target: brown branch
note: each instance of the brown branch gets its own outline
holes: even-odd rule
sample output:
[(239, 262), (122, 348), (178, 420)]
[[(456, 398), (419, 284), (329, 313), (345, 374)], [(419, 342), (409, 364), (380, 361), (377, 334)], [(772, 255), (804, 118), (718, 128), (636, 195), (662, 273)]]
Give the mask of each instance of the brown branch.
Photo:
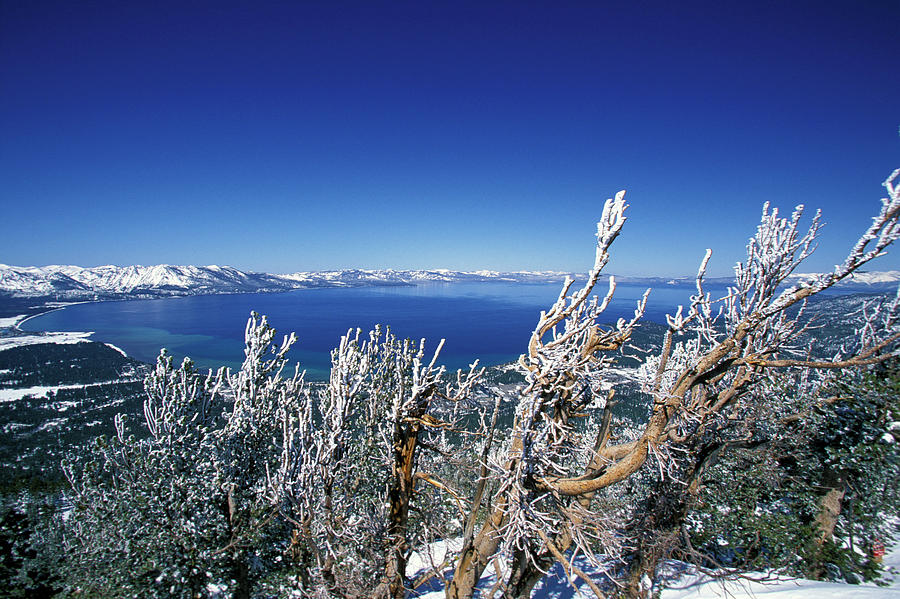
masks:
[(471, 547), (474, 537), (474, 530), (477, 518), (477, 513), (480, 508), (487, 482), (487, 477), (488, 473), (487, 462), (490, 450), (492, 446), (495, 434), (501, 399), (501, 396), (498, 392), (495, 397), (494, 409), (492, 415), (489, 433), (486, 444), (482, 451), (479, 477), (469, 516), (466, 522), (463, 538), (463, 544), (460, 554), (465, 555)]
[(835, 369), (876, 364), (894, 357), (894, 353), (877, 353), (900, 339), (900, 331), (865, 351), (849, 359), (838, 361), (820, 361), (787, 359), (779, 360), (765, 360), (752, 356), (741, 358), (739, 362), (761, 367), (803, 367), (821, 369)]
[(598, 599), (606, 599), (606, 596), (592, 580), (581, 570), (566, 558), (542, 530), (538, 529), (537, 532), (547, 547), (554, 556), (563, 566), (567, 570), (576, 574), (587, 584)]
[(451, 495), (456, 502), (459, 510), (463, 518), (465, 518), (466, 514), (462, 506), (467, 501), (459, 496), (459, 494), (449, 487), (445, 482), (434, 476), (427, 473), (417, 472), (413, 475), (415, 479), (422, 480), (443, 491)]
[(453, 430), (453, 424), (441, 421), (428, 414), (424, 414), (421, 418), (413, 417), (408, 417), (403, 419), (403, 422), (419, 424), (426, 427)]
[(875, 357), (863, 359), (856, 358), (837, 362), (793, 360), (789, 359), (765, 361), (767, 360), (747, 360), (747, 363), (754, 366), (766, 368), (770, 367), (774, 368), (789, 367), (802, 367), (820, 369), (837, 369), (878, 364), (894, 356), (890, 354), (883, 354)]
[[(784, 425), (800, 421), (810, 415), (810, 409), (807, 409), (800, 412), (792, 414), (782, 418), (780, 422)], [(833, 396), (819, 401), (813, 407), (817, 408), (827, 406), (842, 401), (850, 399), (848, 396)]]

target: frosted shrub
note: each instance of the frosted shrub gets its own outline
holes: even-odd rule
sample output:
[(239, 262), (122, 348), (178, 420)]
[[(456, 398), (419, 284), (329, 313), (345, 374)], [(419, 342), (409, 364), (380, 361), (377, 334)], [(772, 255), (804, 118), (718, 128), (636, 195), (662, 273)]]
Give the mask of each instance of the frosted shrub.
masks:
[(216, 484), (215, 447), (212, 436), (215, 419), (210, 410), (217, 391), (213, 378), (201, 378), (187, 359), (178, 369), (172, 367), (172, 358), (163, 352), (146, 382), (145, 410), (150, 437), (140, 439), (126, 433), (125, 417), (116, 417), (117, 436), (110, 439), (100, 437), (86, 453), (63, 464), (72, 489), (73, 512), (64, 524), (67, 561), (63, 579), (70, 593), (92, 596), (124, 595), (165, 597), (193, 597), (204, 592), (209, 579), (226, 580), (230, 564), (214, 551), (229, 542), (228, 523), (220, 507), (227, 501), (224, 491)]
[(314, 401), (305, 402), (296, 416), (287, 413), (281, 465), (272, 482), (273, 500), (295, 526), (294, 541), (297, 555), (305, 568), (307, 591), (352, 596), (368, 596), (376, 579), (379, 593), (403, 596), (407, 561), (412, 550), (437, 537), (461, 532), (451, 523), (460, 507), (445, 496), (423, 492), (422, 487), (433, 485), (444, 491), (451, 489), (440, 479), (447, 466), (467, 443), (452, 444), (447, 441), (460, 424), (460, 418), (470, 406), (469, 395), (483, 373), (474, 364), (466, 374), (459, 372), (455, 381), (445, 381), (445, 368), (435, 366), (442, 343), (426, 363), (423, 342), (402, 341), (377, 329), (361, 340), (359, 331), (348, 333), (332, 353), (331, 378)]
[(73, 515), (64, 524), (64, 547), (74, 563), (65, 580), (70, 592), (114, 596), (127, 591), (137, 596), (196, 597), (226, 589), (235, 597), (249, 596), (254, 582), (275, 562), (284, 536), (281, 523), (265, 499), (266, 469), (277, 462), (278, 432), (276, 414), (293, 409), (304, 387), (300, 375), (286, 379), (281, 376), (293, 335), (278, 347), (271, 344), (276, 332), (254, 313), (246, 325), (246, 360), (239, 371), (199, 374), (189, 359), (176, 369), (164, 349), (145, 383), (144, 415), (147, 434), (140, 438), (127, 434), (125, 416), (116, 417), (117, 437), (98, 439), (92, 449), (63, 467), (72, 489)]

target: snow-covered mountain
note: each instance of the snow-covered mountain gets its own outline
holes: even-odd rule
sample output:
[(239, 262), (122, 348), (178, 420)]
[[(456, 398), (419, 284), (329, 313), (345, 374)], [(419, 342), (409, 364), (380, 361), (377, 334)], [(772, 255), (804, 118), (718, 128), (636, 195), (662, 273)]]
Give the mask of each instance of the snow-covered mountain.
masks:
[(453, 271), (445, 269), (423, 270), (374, 270), (352, 269), (348, 270), (301, 272), (279, 276), (283, 279), (299, 283), (305, 287), (314, 286), (385, 285), (413, 285), (428, 282), (483, 282), (490, 281), (513, 282), (561, 282), (567, 275), (574, 276), (570, 273), (551, 271), (527, 271), (503, 272), (482, 270), (478, 271)]
[[(896, 287), (900, 279), (900, 271), (892, 270), (894, 271), (872, 272), (856, 272), (850, 275), (849, 280), (842, 281), (839, 285), (848, 286), (871, 286), (888, 285)], [(803, 280), (815, 276), (811, 274), (802, 274), (796, 273), (790, 277), (794, 280)]]
[(0, 265), (0, 293), (16, 296), (52, 296), (70, 299), (90, 299), (94, 296), (108, 297), (113, 296), (166, 296), (263, 291), (279, 291), (293, 288), (289, 283), (271, 275), (256, 273), (246, 273), (229, 267), (209, 266), (204, 267), (159, 265), (155, 266), (104, 266), (89, 268), (74, 266), (19, 267)]
[(0, 265), (0, 295), (19, 297), (52, 297), (60, 299), (105, 299), (131, 297), (162, 297), (226, 293), (272, 292), (315, 287), (341, 287), (383, 285), (412, 285), (428, 282), (459, 282), (464, 281), (557, 282), (563, 279), (567, 273), (545, 271), (539, 272), (504, 272), (486, 271), (464, 272), (444, 270), (365, 270), (359, 269), (294, 273), (282, 275), (241, 271), (228, 266), (104, 266), (89, 268), (66, 265), (57, 265), (41, 267), (23, 267)]
[[(0, 264), (0, 296), (25, 297), (50, 297), (65, 300), (163, 297), (225, 293), (273, 292), (302, 288), (389, 285), (415, 285), (430, 282), (561, 282), (568, 273), (552, 271), (526, 271), (504, 272), (484, 270), (475, 271), (427, 270), (376, 270), (360, 269), (302, 272), (282, 275), (241, 271), (228, 266), (102, 266), (90, 268), (66, 265), (38, 267), (19, 267)], [(841, 283), (842, 287), (864, 291), (884, 291), (896, 288), (900, 281), (900, 271), (854, 273), (853, 279)], [(693, 278), (616, 277), (620, 283), (661, 287), (665, 285), (694, 285)], [(729, 284), (729, 278), (711, 278), (706, 281), (712, 284)], [(797, 274), (791, 278), (799, 280), (813, 275)]]

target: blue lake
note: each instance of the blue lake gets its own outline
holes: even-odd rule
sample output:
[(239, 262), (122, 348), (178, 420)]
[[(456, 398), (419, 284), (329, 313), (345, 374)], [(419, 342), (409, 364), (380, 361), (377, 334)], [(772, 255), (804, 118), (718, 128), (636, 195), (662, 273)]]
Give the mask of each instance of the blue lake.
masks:
[[(440, 361), (452, 369), (464, 367), (478, 357), (484, 366), (514, 361), (522, 353), (541, 311), (551, 305), (560, 291), (560, 284), (490, 283), (431, 284), (409, 287), (322, 288), (271, 294), (214, 295), (167, 299), (85, 303), (71, 306), (27, 320), (22, 328), (34, 331), (94, 331), (93, 340), (112, 343), (136, 359), (152, 363), (163, 346), (179, 359), (189, 355), (201, 368), (238, 367), (243, 359), (243, 333), (251, 310), (267, 315), (270, 323), (281, 333), (295, 332), (299, 340), (290, 353), (312, 379), (327, 378), (330, 351), (350, 328), (370, 329), (377, 323), (389, 325), (397, 337), (426, 338), (426, 353), (443, 337), (446, 341)], [(675, 305), (687, 303), (692, 287), (668, 287), (651, 291), (646, 318), (660, 323)], [(610, 323), (621, 317), (630, 318), (645, 287), (618, 285), (615, 298), (606, 312)]]

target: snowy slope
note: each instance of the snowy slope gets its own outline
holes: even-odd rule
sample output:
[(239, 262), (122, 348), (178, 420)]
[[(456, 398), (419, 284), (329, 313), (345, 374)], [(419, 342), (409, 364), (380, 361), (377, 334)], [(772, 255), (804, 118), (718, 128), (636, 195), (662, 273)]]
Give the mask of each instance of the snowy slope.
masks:
[(61, 292), (83, 292), (88, 290), (85, 286), (67, 275), (64, 271), (55, 269), (55, 267), (17, 267), (0, 265), (0, 291), (8, 293), (20, 293), (24, 295), (48, 295)]
[(752, 599), (761, 597), (775, 599), (883, 599), (900, 598), (900, 589), (855, 585), (799, 579), (764, 582), (753, 582), (746, 580), (726, 582), (710, 581), (681, 588), (664, 590), (661, 594), (661, 599)]
[(230, 267), (210, 266), (172, 266), (168, 265), (119, 267), (110, 265), (91, 268), (67, 265), (57, 265), (42, 267), (19, 267), (0, 265), (0, 293), (16, 296), (43, 296), (50, 295), (68, 298), (88, 298), (94, 295), (107, 296), (159, 296), (272, 291), (279, 291), (297, 288), (296, 284), (279, 276), (260, 273), (247, 273)]
[(24, 295), (60, 293), (71, 295), (80, 292), (126, 294), (169, 291), (178, 294), (212, 292), (234, 292), (276, 289), (290, 289), (291, 285), (277, 276), (255, 273), (246, 273), (230, 267), (208, 266), (204, 267), (159, 265), (118, 267), (109, 265), (91, 268), (67, 265), (57, 265), (42, 267), (16, 267), (0, 265), (0, 291)]
[(423, 270), (379, 270), (352, 269), (348, 270), (301, 272), (281, 276), (282, 278), (300, 283), (329, 285), (381, 285), (414, 284), (429, 282), (481, 282), (490, 281), (513, 282), (561, 282), (568, 273), (552, 271), (528, 271), (502, 272), (481, 270), (468, 272), (443, 269)]
[(566, 273), (548, 272), (523, 272), (505, 273), (488, 271), (466, 272), (443, 270), (369, 270), (359, 269), (295, 273), (286, 275), (246, 272), (228, 266), (174, 266), (168, 265), (119, 267), (110, 265), (90, 268), (68, 265), (56, 265), (41, 267), (21, 267), (0, 265), (0, 294), (22, 297), (35, 296), (54, 296), (70, 299), (91, 299), (95, 297), (160, 297), (205, 294), (283, 291), (297, 288), (375, 285), (407, 285), (428, 282), (487, 281), (525, 281), (530, 282), (561, 281)]
[[(659, 594), (662, 599), (754, 599), (762, 597), (774, 599), (892, 599), (900, 599), (900, 581), (891, 581), (891, 574), (886, 575), (885, 579), (890, 585), (880, 587), (871, 583), (857, 585), (801, 579), (772, 577), (768, 579), (765, 574), (751, 572), (744, 578), (735, 580), (711, 579), (705, 576), (684, 576)], [(440, 541), (429, 546), (427, 551), (413, 553), (406, 572), (414, 579), (443, 562), (448, 551), (454, 552), (459, 550), (459, 538), (448, 541)], [(532, 599), (566, 599), (578, 597), (566, 579), (560, 566), (556, 564), (549, 573), (535, 588)], [(443, 585), (438, 577), (421, 587), (418, 599), (444, 599)], [(885, 557), (885, 571), (897, 571), (900, 566), (900, 545), (896, 545)], [(578, 558), (575, 563), (586, 573), (599, 582), (604, 580), (603, 576), (583, 558)], [(497, 582), (493, 567), (488, 566), (479, 584), (480, 589), (489, 589)], [(582, 580), (576, 578), (575, 582), (582, 597), (594, 597)], [(450, 576), (452, 572), (449, 568), (443, 571), (446, 576)]]
[[(0, 264), (0, 295), (20, 297), (53, 296), (66, 299), (101, 299), (135, 297), (160, 297), (224, 293), (270, 292), (313, 287), (340, 287), (382, 285), (413, 285), (431, 282), (561, 282), (568, 273), (552, 271), (524, 271), (502, 272), (485, 270), (471, 271), (454, 271), (443, 269), (421, 270), (378, 270), (358, 269), (300, 272), (282, 275), (241, 271), (228, 266), (177, 266), (167, 265), (118, 267), (110, 265), (88, 268), (69, 265), (56, 265), (41, 267), (19, 267)], [(881, 291), (895, 288), (900, 281), (900, 271), (856, 273), (850, 281), (844, 282), (839, 286), (852, 290)], [(657, 287), (676, 284), (694, 284), (693, 278), (617, 277), (619, 282)], [(729, 284), (730, 278), (708, 279), (709, 283)], [(792, 277), (792, 281), (813, 276), (797, 274)]]

